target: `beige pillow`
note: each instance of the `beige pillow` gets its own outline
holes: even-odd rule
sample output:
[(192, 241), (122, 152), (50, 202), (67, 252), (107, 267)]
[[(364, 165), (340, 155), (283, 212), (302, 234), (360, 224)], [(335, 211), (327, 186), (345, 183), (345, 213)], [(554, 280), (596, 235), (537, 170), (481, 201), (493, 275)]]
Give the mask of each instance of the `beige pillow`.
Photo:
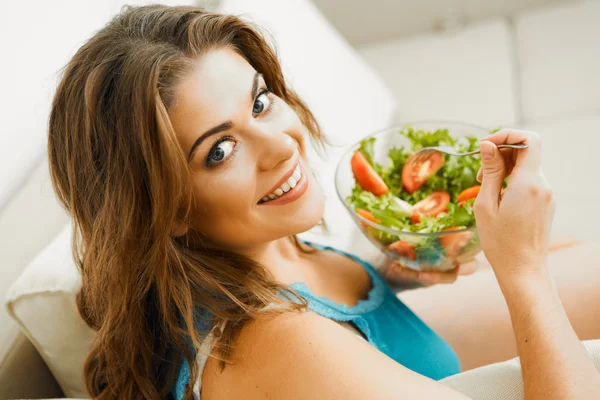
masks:
[(75, 301), (75, 296), (81, 285), (80, 275), (74, 263), (71, 253), (71, 226), (69, 223), (59, 234), (27, 267), (12, 286), (7, 295), (7, 310), (19, 325), (21, 329), (37, 349), (66, 395), (70, 397), (87, 397), (82, 372), (84, 359), (89, 351), (94, 332), (88, 327), (78, 314)]

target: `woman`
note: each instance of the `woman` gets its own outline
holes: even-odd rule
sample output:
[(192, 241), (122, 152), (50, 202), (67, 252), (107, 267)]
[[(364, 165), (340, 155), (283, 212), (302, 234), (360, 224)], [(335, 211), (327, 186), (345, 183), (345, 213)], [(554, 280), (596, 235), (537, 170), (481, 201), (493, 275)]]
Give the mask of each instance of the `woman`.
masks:
[[(318, 225), (323, 213), (323, 195), (306, 163), (307, 139), (324, 142), (316, 120), (297, 95), (286, 86), (276, 56), (256, 30), (233, 16), (210, 14), (196, 8), (153, 6), (126, 9), (81, 47), (66, 67), (52, 106), (49, 127), (49, 149), (51, 173), (56, 192), (76, 223), (74, 254), (82, 274), (82, 288), (77, 300), (81, 315), (98, 332), (84, 367), (87, 387), (93, 398), (147, 398), (200, 396), (204, 399), (317, 398), (464, 398), (434, 380), (459, 372), (459, 361), (453, 349), (400, 301), (368, 262), (341, 251), (298, 241), (294, 235)], [(528, 396), (538, 399), (545, 389), (570, 398), (584, 398), (600, 387), (599, 379), (567, 320), (544, 265), (554, 200), (539, 169), (540, 137), (519, 131), (502, 131), (481, 141), (484, 162), (482, 190), (475, 207), (483, 249), (495, 272), (512, 315)], [(531, 149), (501, 156), (495, 145), (526, 141)], [(507, 173), (512, 173), (510, 184), (499, 203), (500, 184)], [(433, 279), (452, 280), (457, 271)]]

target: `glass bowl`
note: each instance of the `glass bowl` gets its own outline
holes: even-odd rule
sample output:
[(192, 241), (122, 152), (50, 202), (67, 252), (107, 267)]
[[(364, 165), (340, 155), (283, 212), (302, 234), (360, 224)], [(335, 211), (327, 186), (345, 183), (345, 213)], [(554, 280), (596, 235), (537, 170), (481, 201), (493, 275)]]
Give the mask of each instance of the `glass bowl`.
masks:
[[(361, 231), (368, 239), (372, 243), (390, 258), (397, 261), (403, 266), (419, 271), (447, 271), (453, 269), (456, 265), (472, 261), (481, 250), (476, 226), (446, 232), (428, 233), (420, 233), (401, 230), (380, 225), (358, 214), (346, 200), (356, 183), (351, 167), (351, 159), (353, 154), (360, 146), (360, 141), (348, 148), (341, 158), (336, 168), (335, 175), (335, 184), (337, 195)], [(389, 163), (387, 156), (389, 148), (396, 146), (404, 146), (410, 149), (410, 141), (397, 132), (406, 126), (410, 126), (417, 130), (434, 131), (438, 129), (448, 129), (450, 134), (457, 139), (468, 135), (480, 137), (489, 135), (489, 130), (479, 126), (464, 123), (448, 121), (419, 121), (400, 125), (396, 125), (375, 133), (365, 138), (375, 137), (374, 152), (374, 158), (376, 162), (385, 166)]]

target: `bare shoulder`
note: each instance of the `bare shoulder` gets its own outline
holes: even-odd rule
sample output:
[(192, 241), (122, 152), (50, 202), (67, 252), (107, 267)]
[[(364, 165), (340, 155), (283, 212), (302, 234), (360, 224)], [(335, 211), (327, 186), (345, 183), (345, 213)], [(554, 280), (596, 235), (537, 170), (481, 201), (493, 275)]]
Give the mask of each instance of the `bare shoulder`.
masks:
[(288, 312), (274, 316), (261, 317), (244, 327), (235, 342), (232, 354), (232, 363), (220, 372), (216, 360), (210, 359), (207, 363), (203, 376), (202, 398), (207, 400), (243, 398), (251, 400), (269, 398), (301, 399), (310, 398), (353, 399), (376, 398), (380, 399), (421, 398), (425, 394), (452, 399), (464, 398), (457, 393), (429, 379), (406, 369), (339, 324), (312, 312)]

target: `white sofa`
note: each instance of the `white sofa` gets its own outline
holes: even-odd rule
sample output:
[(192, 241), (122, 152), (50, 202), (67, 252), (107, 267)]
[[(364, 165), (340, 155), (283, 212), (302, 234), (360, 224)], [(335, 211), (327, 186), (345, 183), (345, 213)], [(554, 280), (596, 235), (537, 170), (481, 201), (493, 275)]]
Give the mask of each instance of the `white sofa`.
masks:
[[(446, 119), (473, 122), (487, 127), (510, 126), (536, 130), (544, 136), (544, 169), (556, 193), (558, 207), (553, 228), (553, 238), (600, 239), (600, 224), (589, 222), (596, 217), (596, 207), (600, 199), (600, 187), (594, 184), (593, 169), (596, 150), (600, 145), (600, 48), (600, 1), (554, 2), (525, 10), (517, 10), (514, 2), (492, 1), (487, 6), (495, 12), (474, 14), (496, 16), (478, 19), (459, 17), (473, 3), (468, 0), (455, 0), (451, 9), (444, 0), (431, 0), (431, 14), (448, 13), (454, 23), (445, 31), (432, 19), (423, 18), (424, 24), (413, 28), (418, 34), (376, 41), (361, 36), (361, 43), (352, 48), (340, 38), (334, 37), (327, 43), (339, 45), (339, 55), (351, 61), (350, 53), (359, 54), (365, 64), (347, 65), (355, 71), (376, 75), (364, 87), (365, 92), (375, 90), (378, 96), (359, 96), (354, 112), (359, 113), (362, 102), (378, 102), (377, 106), (366, 109), (381, 111), (357, 130), (384, 127), (379, 125), (423, 119)], [(32, 137), (38, 140), (37, 155), (9, 170), (9, 164), (1, 164), (0, 189), (0, 294), (8, 300), (8, 308), (14, 316), (19, 306), (22, 313), (17, 316), (23, 326), (26, 313), (31, 311), (23, 303), (46, 289), (45, 275), (61, 280), (38, 254), (50, 244), (62, 243), (55, 238), (70, 222), (56, 202), (48, 178), (46, 160), (43, 156), (44, 134), (39, 132)], [(47, 354), (39, 338), (44, 332), (37, 332), (32, 343), (33, 333), (11, 319), (5, 310), (0, 310), (0, 398), (28, 398), (74, 396), (81, 392), (56, 377), (74, 366), (60, 364), (61, 357), (73, 364), (82, 358), (82, 350), (64, 349), (65, 353)], [(332, 97), (319, 103), (320, 92), (311, 90), (301, 74), (295, 74), (295, 82), (312, 106), (319, 105), (317, 113), (332, 129), (348, 109), (330, 109), (334, 116), (323, 114), (336, 99)], [(373, 250), (359, 234), (338, 231), (338, 235), (327, 240), (362, 255)], [(330, 220), (349, 227), (343, 210), (328, 205)], [(77, 280), (70, 276), (57, 283), (70, 296), (77, 284)], [(53, 324), (63, 320), (47, 315), (48, 341), (61, 339), (52, 337)], [(396, 23), (412, 26), (411, 12), (397, 14)], [(331, 1), (317, 1), (328, 13), (336, 11)], [(221, 6), (239, 10), (239, 2), (223, 0)], [(0, 137), (6, 145), (5, 135), (21, 134), (16, 128), (12, 131), (2, 131)], [(55, 307), (73, 308), (67, 297), (66, 303), (58, 303)], [(377, 23), (360, 19), (353, 24), (360, 30), (360, 23)], [(328, 63), (327, 54), (319, 54), (320, 62)], [(330, 179), (332, 171), (326, 171), (322, 179)], [(383, 81), (385, 88), (371, 89)], [(344, 14), (344, 7), (339, 4), (337, 12)], [(284, 42), (299, 40), (286, 36)], [(337, 91), (332, 90), (324, 95), (334, 96)], [(27, 176), (18, 181), (12, 176)], [(308, 33), (297, 31), (299, 38)], [(300, 51), (311, 52), (310, 46)], [(289, 59), (295, 56), (288, 49)], [(37, 118), (47, 117), (39, 112)], [(280, 49), (283, 58), (287, 51)], [(36, 318), (35, 311), (28, 317)]]

